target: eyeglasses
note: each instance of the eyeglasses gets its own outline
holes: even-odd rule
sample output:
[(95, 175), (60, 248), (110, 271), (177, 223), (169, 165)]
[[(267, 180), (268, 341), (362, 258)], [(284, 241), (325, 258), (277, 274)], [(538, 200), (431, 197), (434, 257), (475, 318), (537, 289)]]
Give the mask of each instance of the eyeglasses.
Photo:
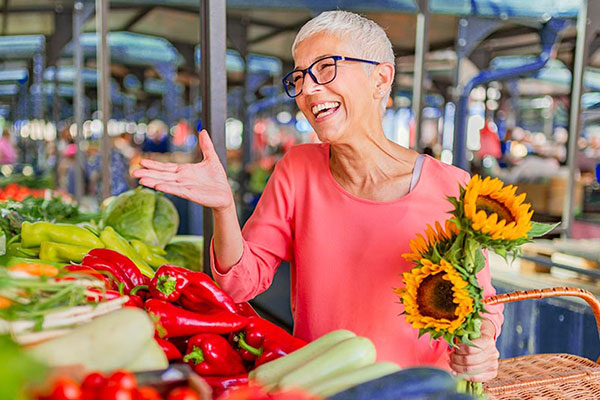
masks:
[(333, 81), (337, 75), (337, 64), (338, 60), (360, 62), (377, 65), (381, 64), (379, 62), (343, 56), (328, 56), (317, 60), (306, 69), (297, 69), (287, 74), (283, 79), (283, 86), (288, 96), (294, 98), (301, 94), (305, 77), (307, 73), (308, 73), (314, 82), (319, 85), (324, 85)]

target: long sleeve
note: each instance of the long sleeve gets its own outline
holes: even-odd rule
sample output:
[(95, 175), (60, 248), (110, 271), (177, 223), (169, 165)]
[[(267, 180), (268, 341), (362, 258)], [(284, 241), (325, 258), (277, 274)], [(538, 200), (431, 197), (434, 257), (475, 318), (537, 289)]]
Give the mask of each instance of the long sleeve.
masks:
[(293, 238), (293, 228), (294, 198), (292, 173), (289, 152), (277, 164), (257, 205), (256, 209), (241, 231), (244, 241), (243, 255), (227, 274), (221, 274), (216, 270), (213, 243), (211, 243), (211, 269), (216, 280), (233, 298), (237, 302), (247, 301), (266, 290), (271, 284), (277, 268), (282, 260), (288, 261), (292, 258)]

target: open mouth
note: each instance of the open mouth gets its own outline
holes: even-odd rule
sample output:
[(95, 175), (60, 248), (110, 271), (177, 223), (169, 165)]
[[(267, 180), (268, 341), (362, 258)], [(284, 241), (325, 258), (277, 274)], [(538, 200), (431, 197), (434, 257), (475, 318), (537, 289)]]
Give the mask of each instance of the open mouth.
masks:
[(314, 116), (318, 119), (319, 119), (332, 114), (340, 107), (340, 103), (338, 102), (324, 102), (326, 103), (321, 103), (312, 107), (312, 111)]

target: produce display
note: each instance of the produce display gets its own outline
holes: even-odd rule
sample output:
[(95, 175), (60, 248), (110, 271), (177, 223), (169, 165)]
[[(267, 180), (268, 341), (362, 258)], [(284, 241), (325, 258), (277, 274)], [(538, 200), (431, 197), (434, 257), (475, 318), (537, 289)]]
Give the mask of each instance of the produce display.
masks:
[[(56, 198), (47, 199), (28, 197), (21, 202), (0, 202), (1, 227), (5, 234), (5, 254), (0, 255), (0, 346), (7, 354), (0, 354), (0, 361), (20, 359), (25, 363), (22, 372), (11, 371), (15, 385), (5, 385), (0, 376), (0, 398), (23, 400), (189, 400), (278, 399), (283, 400), (338, 399), (460, 399), (456, 393), (456, 381), (445, 371), (427, 368), (402, 370), (394, 363), (376, 362), (376, 349), (370, 340), (346, 330), (333, 331), (308, 344), (276, 325), (260, 317), (248, 303), (238, 304), (201, 270), (201, 238), (175, 238), (178, 226), (177, 211), (167, 198), (149, 189), (135, 189), (106, 202), (103, 212), (93, 217), (81, 214), (76, 205), (70, 205)], [(33, 381), (50, 371), (45, 382)], [(21, 384), (26, 381), (31, 385), (26, 388)]]

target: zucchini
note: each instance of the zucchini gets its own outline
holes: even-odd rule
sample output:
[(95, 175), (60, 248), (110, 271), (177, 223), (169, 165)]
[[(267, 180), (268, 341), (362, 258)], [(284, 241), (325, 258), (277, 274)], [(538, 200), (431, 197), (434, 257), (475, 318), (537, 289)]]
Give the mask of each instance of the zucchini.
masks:
[(130, 363), (124, 368), (126, 369), (135, 372), (158, 370), (166, 369), (169, 365), (168, 359), (159, 344), (154, 340), (150, 340), (145, 346), (141, 353)]
[(353, 332), (346, 330), (336, 330), (326, 334), (297, 350), (285, 356), (261, 365), (249, 373), (249, 378), (258, 381), (265, 386), (276, 385), (283, 376), (321, 354), (336, 344), (346, 339), (352, 338), (356, 336)]
[(309, 392), (321, 398), (326, 398), (348, 389), (362, 383), (367, 382), (398, 371), (401, 369), (397, 364), (389, 362), (380, 362), (373, 364), (331, 377), (330, 379), (325, 379), (315, 383), (312, 387), (307, 388)]
[(376, 358), (376, 351), (375, 347), (371, 341), (364, 337), (354, 337), (343, 341), (335, 345), (320, 355), (286, 375), (280, 380), (278, 386), (284, 388), (301, 387), (307, 389), (317, 382), (374, 363)]
[(356, 386), (330, 397), (329, 400), (370, 400), (376, 398), (379, 400), (405, 400), (437, 398), (432, 396), (438, 395), (451, 394), (456, 392), (456, 382), (447, 371), (441, 369), (429, 367), (416, 367), (402, 370)]
[(81, 365), (87, 370), (95, 370), (108, 371), (124, 367), (135, 360), (154, 337), (154, 325), (146, 312), (137, 308), (127, 307), (99, 317), (86, 324), (77, 327), (67, 334), (31, 347), (28, 351), (33, 357), (51, 366)]

